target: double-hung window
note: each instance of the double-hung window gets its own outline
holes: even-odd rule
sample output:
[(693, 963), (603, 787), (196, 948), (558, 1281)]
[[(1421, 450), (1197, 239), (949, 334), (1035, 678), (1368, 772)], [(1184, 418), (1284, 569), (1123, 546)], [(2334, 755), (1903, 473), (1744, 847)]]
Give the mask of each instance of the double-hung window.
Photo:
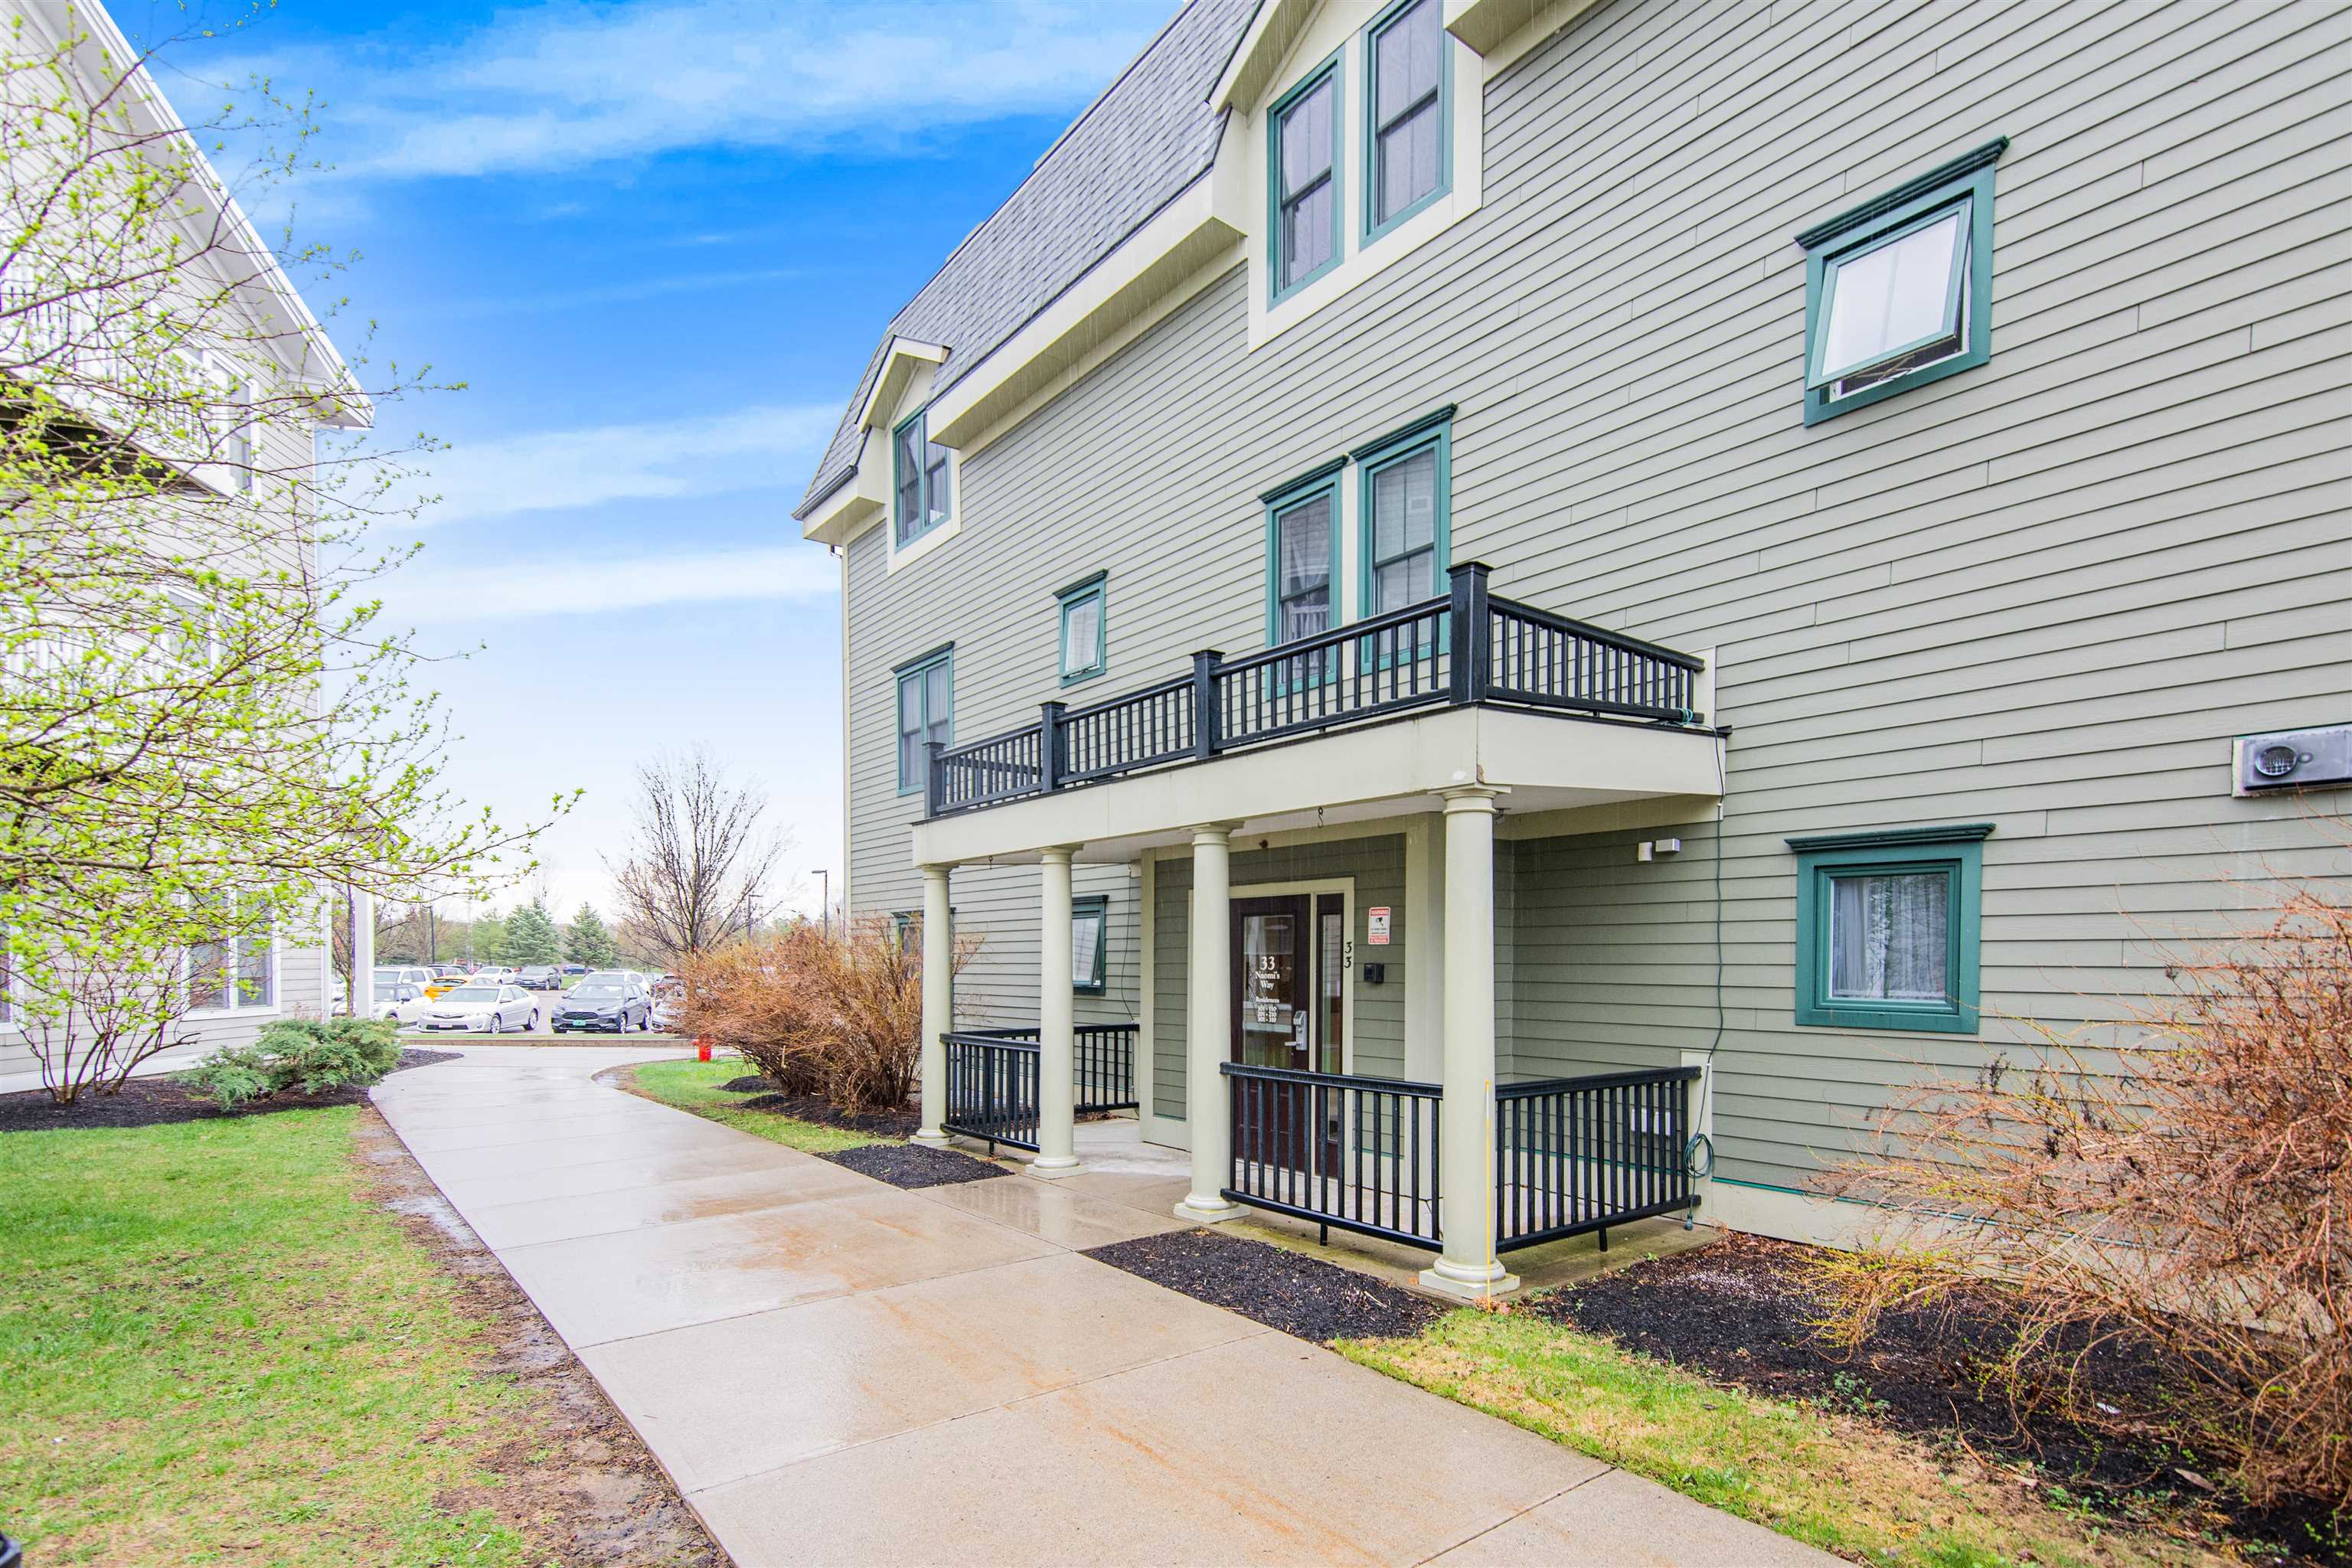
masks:
[(1337, 582), (1339, 461), (1265, 496), (1268, 521), (1269, 580), (1267, 638), (1270, 644), (1285, 644), (1328, 630), (1338, 622)]
[(899, 667), (895, 673), (898, 734), (898, 788), (900, 795), (920, 792), (926, 776), (929, 742), (949, 743), (952, 737), (952, 646)]
[(1072, 900), (1072, 955), (1074, 993), (1098, 996), (1107, 990), (1107, 928), (1108, 899), (1099, 895)]
[(1799, 858), (1796, 1020), (1800, 1025), (1973, 1033), (1978, 1029), (1979, 910), (1982, 842), (1990, 825), (1977, 825), (1789, 839)]
[(949, 520), (952, 510), (950, 450), (928, 438), (928, 412), (922, 410), (897, 427), (893, 438), (893, 537), (898, 547), (908, 545)]
[(257, 932), (193, 943), (188, 951), (187, 968), (191, 1012), (270, 1008), (276, 1005), (276, 954), (273, 931), (265, 929)]
[(1071, 684), (1102, 674), (1107, 668), (1106, 637), (1107, 574), (1101, 573), (1063, 590), (1056, 595), (1059, 607), (1059, 674), (1063, 684)]
[(1421, 209), (1448, 188), (1449, 176), (1450, 62), (1439, 0), (1402, 0), (1373, 23), (1366, 33), (1366, 195), (1363, 230), (1369, 239)]
[(1330, 268), (1340, 257), (1340, 199), (1338, 132), (1341, 88), (1336, 56), (1278, 101), (1270, 112), (1269, 172), (1273, 293), (1277, 300)]
[(1995, 142), (1797, 237), (1807, 254), (1805, 420), (1809, 425), (1984, 363), (1989, 359), (1994, 165), (2007, 142)]
[(1450, 484), (1450, 408), (1353, 454), (1360, 468), (1362, 614), (1373, 616), (1432, 598), (1440, 592), (1448, 563), (1448, 491)]

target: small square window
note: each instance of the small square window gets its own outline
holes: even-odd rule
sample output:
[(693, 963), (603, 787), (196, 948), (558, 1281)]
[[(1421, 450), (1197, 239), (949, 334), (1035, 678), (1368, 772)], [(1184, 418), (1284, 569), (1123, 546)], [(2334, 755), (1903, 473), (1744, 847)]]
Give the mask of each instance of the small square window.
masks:
[(1059, 593), (1059, 674), (1066, 685), (1101, 675), (1107, 668), (1106, 640), (1107, 577), (1099, 574)]
[(1799, 858), (1796, 1022), (1801, 1025), (1974, 1034), (1978, 1027), (1978, 957), (1981, 841), (1991, 827), (1981, 825), (1788, 840)]
[(2005, 142), (1997, 142), (1797, 237), (1807, 254), (1805, 421), (1812, 424), (1984, 363), (1989, 359), (1993, 168)]
[(1108, 898), (1097, 896), (1073, 900), (1072, 906), (1072, 952), (1074, 993), (1085, 994), (1103, 994), (1107, 989), (1107, 923)]

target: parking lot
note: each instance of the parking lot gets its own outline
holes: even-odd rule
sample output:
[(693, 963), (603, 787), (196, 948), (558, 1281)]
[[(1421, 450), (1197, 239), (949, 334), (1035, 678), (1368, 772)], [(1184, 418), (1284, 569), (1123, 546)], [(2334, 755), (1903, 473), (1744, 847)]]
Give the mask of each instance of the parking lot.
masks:
[[(495, 1036), (485, 1030), (430, 1029), (415, 1023), (404, 1025), (401, 1031), (403, 1039), (421, 1046), (433, 1041), (447, 1041), (484, 1043), (496, 1039), (510, 1044), (534, 1042), (614, 1045), (625, 1040), (668, 1040), (677, 1037), (658, 1027), (641, 1029), (633, 1026), (625, 1037), (617, 1037), (608, 1029), (598, 1031), (573, 1030), (558, 1036), (552, 1026), (553, 1015), (564, 1005), (564, 990), (532, 990), (526, 988), (524, 993), (535, 1016), (535, 1023), (529, 1030), (511, 1026)], [(566, 975), (565, 987), (577, 984), (583, 976)]]

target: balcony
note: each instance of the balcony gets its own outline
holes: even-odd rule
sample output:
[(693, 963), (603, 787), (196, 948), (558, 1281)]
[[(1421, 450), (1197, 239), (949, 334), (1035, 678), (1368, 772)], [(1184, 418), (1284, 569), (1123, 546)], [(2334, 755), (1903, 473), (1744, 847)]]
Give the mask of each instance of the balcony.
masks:
[[(964, 745), (930, 747), (917, 858), (958, 861), (1017, 851), (1028, 843), (1129, 840), (1180, 820), (1275, 820), (1286, 812), (1390, 811), (1397, 800), (1475, 776), (1520, 787), (1524, 804), (1580, 805), (1635, 795), (1717, 790), (1714, 737), (1702, 710), (1712, 697), (1704, 659), (1488, 594), (1488, 567), (1475, 562), (1453, 568), (1447, 595), (1239, 658), (1198, 652), (1190, 673), (1083, 708), (1047, 701), (1034, 723)], [(1341, 733), (1367, 732), (1349, 746), (1328, 743), (1306, 768), (1297, 754), (1245, 765), (1233, 760)], [(1544, 722), (1557, 718), (1588, 721), (1574, 735)], [(1003, 814), (1004, 824), (962, 826), (980, 814)]]

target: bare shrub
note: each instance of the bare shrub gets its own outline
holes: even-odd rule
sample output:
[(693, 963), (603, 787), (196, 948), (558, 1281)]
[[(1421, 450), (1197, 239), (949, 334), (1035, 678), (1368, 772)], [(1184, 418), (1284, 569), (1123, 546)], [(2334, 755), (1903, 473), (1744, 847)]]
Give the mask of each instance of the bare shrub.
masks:
[[(196, 986), (182, 972), (176, 954), (91, 955), (43, 972), (36, 980), (18, 982), (28, 990), (37, 986), (46, 1005), (27, 1009), (23, 1023), (25, 1042), (39, 1066), (42, 1084), (57, 1104), (74, 1105), (87, 1089), (117, 1094), (141, 1063), (166, 1051), (192, 1045), (198, 1039), (185, 1024)], [(235, 984), (233, 975), (214, 984)]]
[[(739, 943), (682, 960), (679, 1026), (686, 1032), (734, 1049), (786, 1093), (817, 1095), (849, 1116), (902, 1106), (910, 1100), (919, 1069), (921, 963), (919, 944), (904, 943), (886, 919), (854, 920), (834, 933), (805, 925), (775, 937)], [(969, 938), (957, 942), (953, 966), (960, 972), (978, 945)]]
[[(2020, 1333), (1988, 1372), (2023, 1402), (2055, 1401), (2084, 1425), (2176, 1434), (2259, 1504), (2305, 1496), (2339, 1510), (2352, 1504), (2352, 910), (2311, 892), (2294, 893), (2267, 931), (2174, 971), (2179, 995), (2134, 1015), (2143, 1037), (2120, 1048), (2096, 1049), (2045, 1033), (2026, 1067), (1998, 1060), (1972, 1079), (1932, 1082), (1886, 1113), (1875, 1158), (1842, 1167), (1830, 1185), (1889, 1205), (1889, 1223), (1861, 1249), (1823, 1265), (1834, 1305), (1825, 1330), (1850, 1343), (1866, 1336), (1881, 1311), (1956, 1304), (1992, 1279), (2015, 1309)], [(2165, 1385), (2132, 1409), (2082, 1383), (2088, 1358), (2121, 1340), (2168, 1369)]]

